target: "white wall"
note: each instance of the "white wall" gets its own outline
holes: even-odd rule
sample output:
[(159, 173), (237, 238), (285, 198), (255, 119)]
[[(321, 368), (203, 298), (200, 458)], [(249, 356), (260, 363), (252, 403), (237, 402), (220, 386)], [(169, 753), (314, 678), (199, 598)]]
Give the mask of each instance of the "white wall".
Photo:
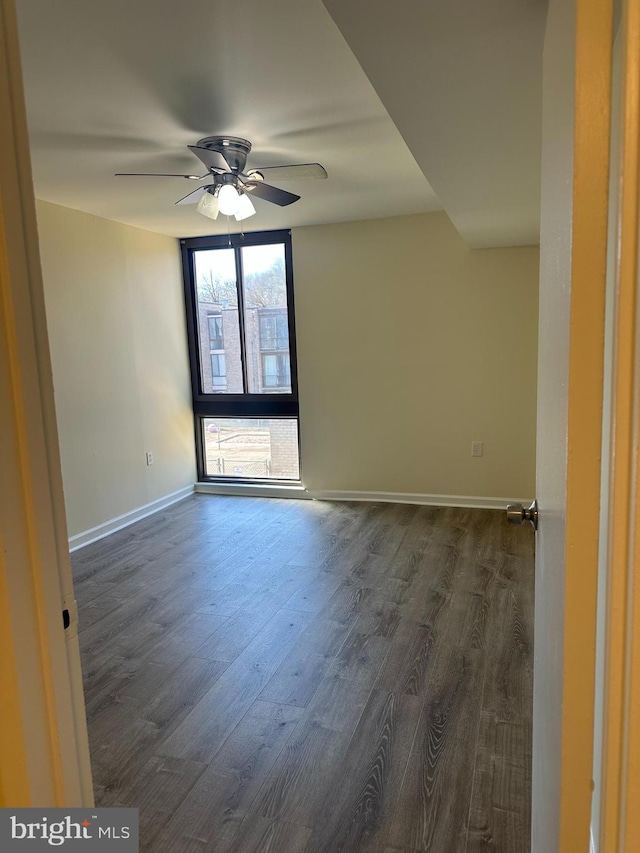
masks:
[[(293, 242), (300, 385), (303, 480), (309, 490), (520, 498), (533, 496), (535, 469), (535, 384), (538, 252), (535, 247), (469, 250), (443, 213), (294, 229)], [(178, 241), (40, 201), (38, 217), (69, 530), (73, 536), (195, 482), (193, 435)], [(484, 441), (484, 457), (471, 458), (471, 441)], [(145, 450), (154, 452), (154, 466), (146, 467)]]
[[(177, 240), (44, 202), (37, 202), (38, 223), (69, 533), (73, 536), (194, 483), (195, 476), (192, 417), (179, 251)], [(145, 450), (153, 450), (154, 466), (146, 467)]]
[[(308, 489), (326, 491), (369, 491), (420, 494), (525, 498), (534, 496), (535, 449), (538, 247), (469, 250), (443, 212), (294, 229), (293, 246), (299, 373), (303, 480)], [(484, 457), (471, 458), (471, 441), (484, 441)]]

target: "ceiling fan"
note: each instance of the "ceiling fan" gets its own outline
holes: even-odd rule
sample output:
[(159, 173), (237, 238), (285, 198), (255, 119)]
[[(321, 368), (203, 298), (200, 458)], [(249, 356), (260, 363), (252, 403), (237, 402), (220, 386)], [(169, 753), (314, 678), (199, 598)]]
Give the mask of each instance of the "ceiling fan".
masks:
[(201, 139), (196, 144), (187, 146), (201, 161), (207, 169), (206, 175), (151, 173), (117, 173), (117, 176), (180, 177), (190, 180), (202, 180), (213, 177), (213, 183), (200, 187), (179, 200), (175, 204), (198, 204), (197, 211), (215, 220), (219, 213), (233, 217), (240, 221), (256, 213), (249, 196), (254, 196), (282, 207), (287, 206), (299, 200), (300, 196), (266, 183), (266, 178), (278, 181), (306, 178), (325, 179), (328, 175), (323, 166), (317, 163), (262, 167), (244, 171), (247, 159), (252, 146), (248, 140), (231, 136), (214, 136)]

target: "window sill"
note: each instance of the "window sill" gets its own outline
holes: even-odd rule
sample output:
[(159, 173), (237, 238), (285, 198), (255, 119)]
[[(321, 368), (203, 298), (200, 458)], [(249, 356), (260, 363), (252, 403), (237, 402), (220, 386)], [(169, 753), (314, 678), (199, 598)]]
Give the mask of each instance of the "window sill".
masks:
[(298, 485), (270, 483), (233, 483), (211, 482), (197, 482), (194, 487), (195, 493), (206, 494), (229, 495), (253, 497), (263, 497), (312, 500), (311, 496), (303, 485)]

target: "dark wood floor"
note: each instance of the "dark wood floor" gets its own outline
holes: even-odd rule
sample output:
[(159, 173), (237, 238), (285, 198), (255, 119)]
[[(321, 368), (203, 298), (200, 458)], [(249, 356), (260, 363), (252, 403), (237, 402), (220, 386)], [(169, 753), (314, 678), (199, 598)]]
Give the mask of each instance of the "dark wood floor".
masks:
[(156, 853), (192, 851), (223, 853), (464, 853), (529, 851), (531, 742), (533, 586), (532, 531), (508, 526), (502, 512), (383, 504), (332, 503), (196, 496), (73, 554), (90, 737), (97, 804), (139, 807), (142, 850)]

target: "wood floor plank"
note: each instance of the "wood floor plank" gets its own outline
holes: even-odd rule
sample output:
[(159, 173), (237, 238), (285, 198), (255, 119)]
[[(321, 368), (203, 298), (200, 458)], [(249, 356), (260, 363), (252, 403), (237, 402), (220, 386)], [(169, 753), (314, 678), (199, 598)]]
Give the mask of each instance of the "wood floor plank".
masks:
[[(263, 818), (252, 814), (251, 818), (245, 818), (237, 835), (221, 853), (304, 853), (311, 831), (308, 827)], [(211, 850), (218, 851), (217, 846)]]
[(142, 850), (148, 853), (471, 853), (529, 853), (533, 614), (533, 536), (509, 526), (497, 511), (374, 503), (338, 503), (196, 495), (72, 554), (80, 621), (80, 638), (97, 804), (140, 808)]
[(356, 728), (371, 693), (376, 675), (371, 673), (369, 679), (360, 679), (355, 681), (343, 678), (336, 674), (328, 673), (322, 680), (316, 692), (308, 704), (304, 717), (306, 721), (324, 728), (347, 734), (353, 734)]
[(115, 732), (119, 723), (118, 717), (132, 713), (154, 698), (176, 668), (170, 664), (162, 664), (136, 659), (129, 661), (125, 659), (124, 663), (130, 663), (132, 668), (119, 667), (119, 673), (124, 676), (110, 685), (111, 689), (101, 692), (100, 701), (93, 701), (90, 717), (93, 730), (101, 736), (107, 736), (109, 727)]
[(512, 853), (529, 853), (530, 847), (528, 824), (520, 813), (491, 808), (486, 825), (480, 830), (476, 830), (469, 835), (465, 853), (486, 853), (497, 850)]
[(388, 846), (384, 848), (384, 853), (415, 853), (408, 848), (392, 847)]
[(123, 658), (108, 656), (108, 647), (101, 657), (90, 660), (83, 655), (83, 681), (86, 713), (89, 721), (94, 717), (103, 701), (112, 702), (121, 684), (134, 677), (142, 664), (138, 661), (128, 661)]
[(260, 598), (268, 596), (270, 602), (281, 606), (286, 606), (286, 602), (311, 579), (312, 573), (297, 566), (275, 559), (268, 562), (261, 562), (258, 567), (252, 566), (236, 575), (237, 582), (250, 584), (256, 588), (256, 592), (243, 606), (249, 609), (255, 608)]
[(496, 589), (493, 599), (493, 604), (497, 614), (493, 622), (495, 629), (491, 632), (493, 640), (492, 658), (494, 662), (485, 687), (484, 707), (495, 712), (498, 718), (506, 721), (528, 717), (532, 706), (533, 670), (532, 608), (518, 590), (510, 584), (506, 587)]
[(102, 655), (108, 653), (110, 657), (116, 656), (112, 644), (117, 641), (122, 630), (133, 623), (140, 624), (146, 624), (148, 615), (159, 602), (158, 596), (145, 594), (122, 602), (119, 608), (109, 615), (109, 619), (102, 619), (94, 623), (89, 622), (90, 613), (84, 610), (80, 613), (79, 640), (82, 655), (85, 659), (95, 654)]
[[(104, 787), (125, 784), (135, 777), (141, 764), (154, 754), (161, 754), (160, 745), (199, 704), (204, 695), (214, 687), (227, 665), (193, 658), (165, 676), (161, 687), (156, 687), (153, 680), (149, 687), (139, 682), (128, 685), (129, 694), (113, 705), (104, 709), (92, 722), (90, 733), (94, 779)], [(121, 751), (118, 762), (111, 759), (115, 743)], [(166, 667), (153, 665), (161, 675)]]
[(490, 849), (511, 849), (528, 853), (531, 821), (531, 766), (532, 656), (533, 584), (525, 582), (532, 569), (532, 559), (507, 553), (500, 562), (499, 575), (493, 594), (489, 625), (488, 661), (483, 696), (483, 707), (477, 748), (473, 790), (469, 816), (467, 848), (470, 853)]
[(373, 536), (371, 537), (367, 547), (368, 553), (388, 558), (394, 555), (406, 534), (404, 520), (412, 518), (418, 508), (414, 506), (398, 504), (387, 507), (382, 514)]
[(344, 757), (339, 776), (341, 783), (330, 790), (325, 801), (320, 819), (316, 821), (314, 832), (306, 853), (348, 853), (355, 850), (373, 850), (383, 848), (387, 834), (389, 814), (398, 798), (423, 703), (418, 697), (401, 695), (374, 690), (364, 711)]
[(274, 702), (279, 702), (302, 707), (306, 707), (314, 696), (330, 664), (330, 659), (321, 654), (310, 652), (308, 647), (300, 642), (287, 656), (261, 693), (259, 698)]
[(249, 566), (258, 560), (275, 545), (284, 538), (296, 522), (291, 516), (291, 507), (270, 507), (259, 514), (257, 522), (255, 514), (245, 518), (238, 524), (231, 523), (227, 528), (222, 524), (223, 536), (215, 536), (208, 532), (185, 540), (174, 549), (175, 557), (184, 562), (194, 563), (206, 569), (206, 574), (216, 588), (220, 587), (222, 579), (228, 583), (245, 567)]
[(226, 619), (223, 625), (206, 639), (195, 651), (195, 655), (213, 660), (233, 661), (271, 620), (275, 616), (279, 609), (278, 605), (272, 602), (269, 595), (263, 595), (259, 604), (253, 605), (249, 603), (233, 616)]
[(123, 600), (117, 595), (119, 591), (116, 584), (108, 584), (88, 583), (79, 587), (77, 602), (83, 613), (83, 621), (89, 624), (94, 624), (107, 617), (121, 606)]
[(376, 634), (360, 633), (354, 629), (348, 636), (330, 669), (328, 675), (335, 676), (351, 681), (363, 681), (373, 686), (391, 646), (390, 639)]
[[(236, 614), (251, 597), (255, 591), (253, 587), (246, 584), (236, 583), (231, 583), (220, 590), (207, 595), (208, 603), (202, 603), (195, 611), (199, 613), (211, 614), (230, 617)], [(193, 593), (199, 593), (199, 597), (203, 598), (201, 590), (193, 589)]]
[(150, 662), (169, 664), (178, 662), (190, 656), (198, 656), (197, 650), (228, 623), (229, 617), (205, 614), (193, 613), (184, 617), (175, 628), (168, 632), (164, 631), (162, 635), (148, 650), (145, 658)]
[(189, 792), (162, 833), (162, 838), (153, 850), (170, 852), (197, 849), (223, 850), (232, 841), (257, 794), (286, 742), (292, 735), (301, 713), (300, 709), (259, 701), (252, 705), (214, 759)]
[(268, 679), (267, 667), (257, 664), (235, 661), (226, 671), (190, 714), (159, 747), (160, 754), (207, 763), (211, 760), (259, 694)]
[(152, 756), (127, 785), (97, 786), (96, 799), (102, 807), (127, 807), (134, 802), (139, 812), (140, 850), (153, 851), (156, 839), (162, 832), (174, 813), (206, 768), (206, 765), (167, 757)]
[(345, 583), (341, 575), (323, 571), (319, 571), (316, 576), (290, 597), (286, 603), (287, 609), (314, 612), (321, 611), (338, 590), (342, 588)]
[(313, 615), (308, 627), (301, 636), (300, 642), (305, 644), (311, 653), (323, 655), (326, 659), (333, 659), (341, 649), (346, 639), (352, 631), (356, 617), (351, 621), (337, 621), (329, 618), (324, 610), (319, 614)]
[(374, 594), (366, 603), (354, 626), (354, 632), (362, 635), (384, 637), (391, 640), (394, 636), (401, 621), (402, 609), (392, 601), (381, 600)]
[(402, 619), (395, 640), (392, 645), (382, 667), (376, 682), (376, 688), (392, 693), (404, 694), (424, 697), (426, 695), (429, 678), (435, 657), (436, 643), (436, 636), (432, 628), (427, 624), (418, 624), (408, 619)]
[(363, 610), (373, 590), (364, 586), (353, 582), (353, 578), (348, 578), (340, 585), (321, 611), (322, 616), (326, 619), (346, 625), (352, 625)]
[(193, 710), (159, 748), (159, 753), (199, 761), (209, 762), (240, 719), (252, 704), (276, 670), (296, 639), (308, 624), (309, 614), (281, 610), (275, 616), (227, 669)]
[(338, 769), (350, 738), (348, 736), (303, 720), (298, 726), (282, 752), (271, 774), (262, 787), (249, 813), (267, 818), (312, 828), (320, 816), (324, 799), (331, 785), (339, 783)]
[[(197, 590), (183, 587), (158, 599), (148, 611), (143, 619), (132, 620), (130, 623), (121, 625), (118, 635), (111, 640), (110, 647), (115, 654), (128, 658), (133, 657), (145, 657), (157, 647), (158, 642), (165, 638), (172, 632), (183, 628), (186, 620), (198, 612), (197, 608), (202, 599)], [(215, 614), (217, 621), (221, 624), (221, 616)], [(210, 620), (211, 625), (216, 620)]]
[(441, 635), (437, 655), (427, 688), (426, 699), (396, 810), (391, 821), (388, 840), (392, 845), (409, 847), (421, 853), (457, 853), (466, 843), (469, 804), (472, 792), (474, 767), (486, 663), (484, 634), (487, 628), (485, 600), (483, 596), (461, 593), (453, 598), (447, 630)]
[(393, 846), (407, 847), (422, 853), (459, 853), (466, 843), (468, 811), (472, 788), (475, 752), (482, 689), (483, 669), (478, 651), (455, 648), (441, 662), (440, 678), (432, 682), (432, 690), (426, 701), (397, 806), (391, 821), (389, 840)]

